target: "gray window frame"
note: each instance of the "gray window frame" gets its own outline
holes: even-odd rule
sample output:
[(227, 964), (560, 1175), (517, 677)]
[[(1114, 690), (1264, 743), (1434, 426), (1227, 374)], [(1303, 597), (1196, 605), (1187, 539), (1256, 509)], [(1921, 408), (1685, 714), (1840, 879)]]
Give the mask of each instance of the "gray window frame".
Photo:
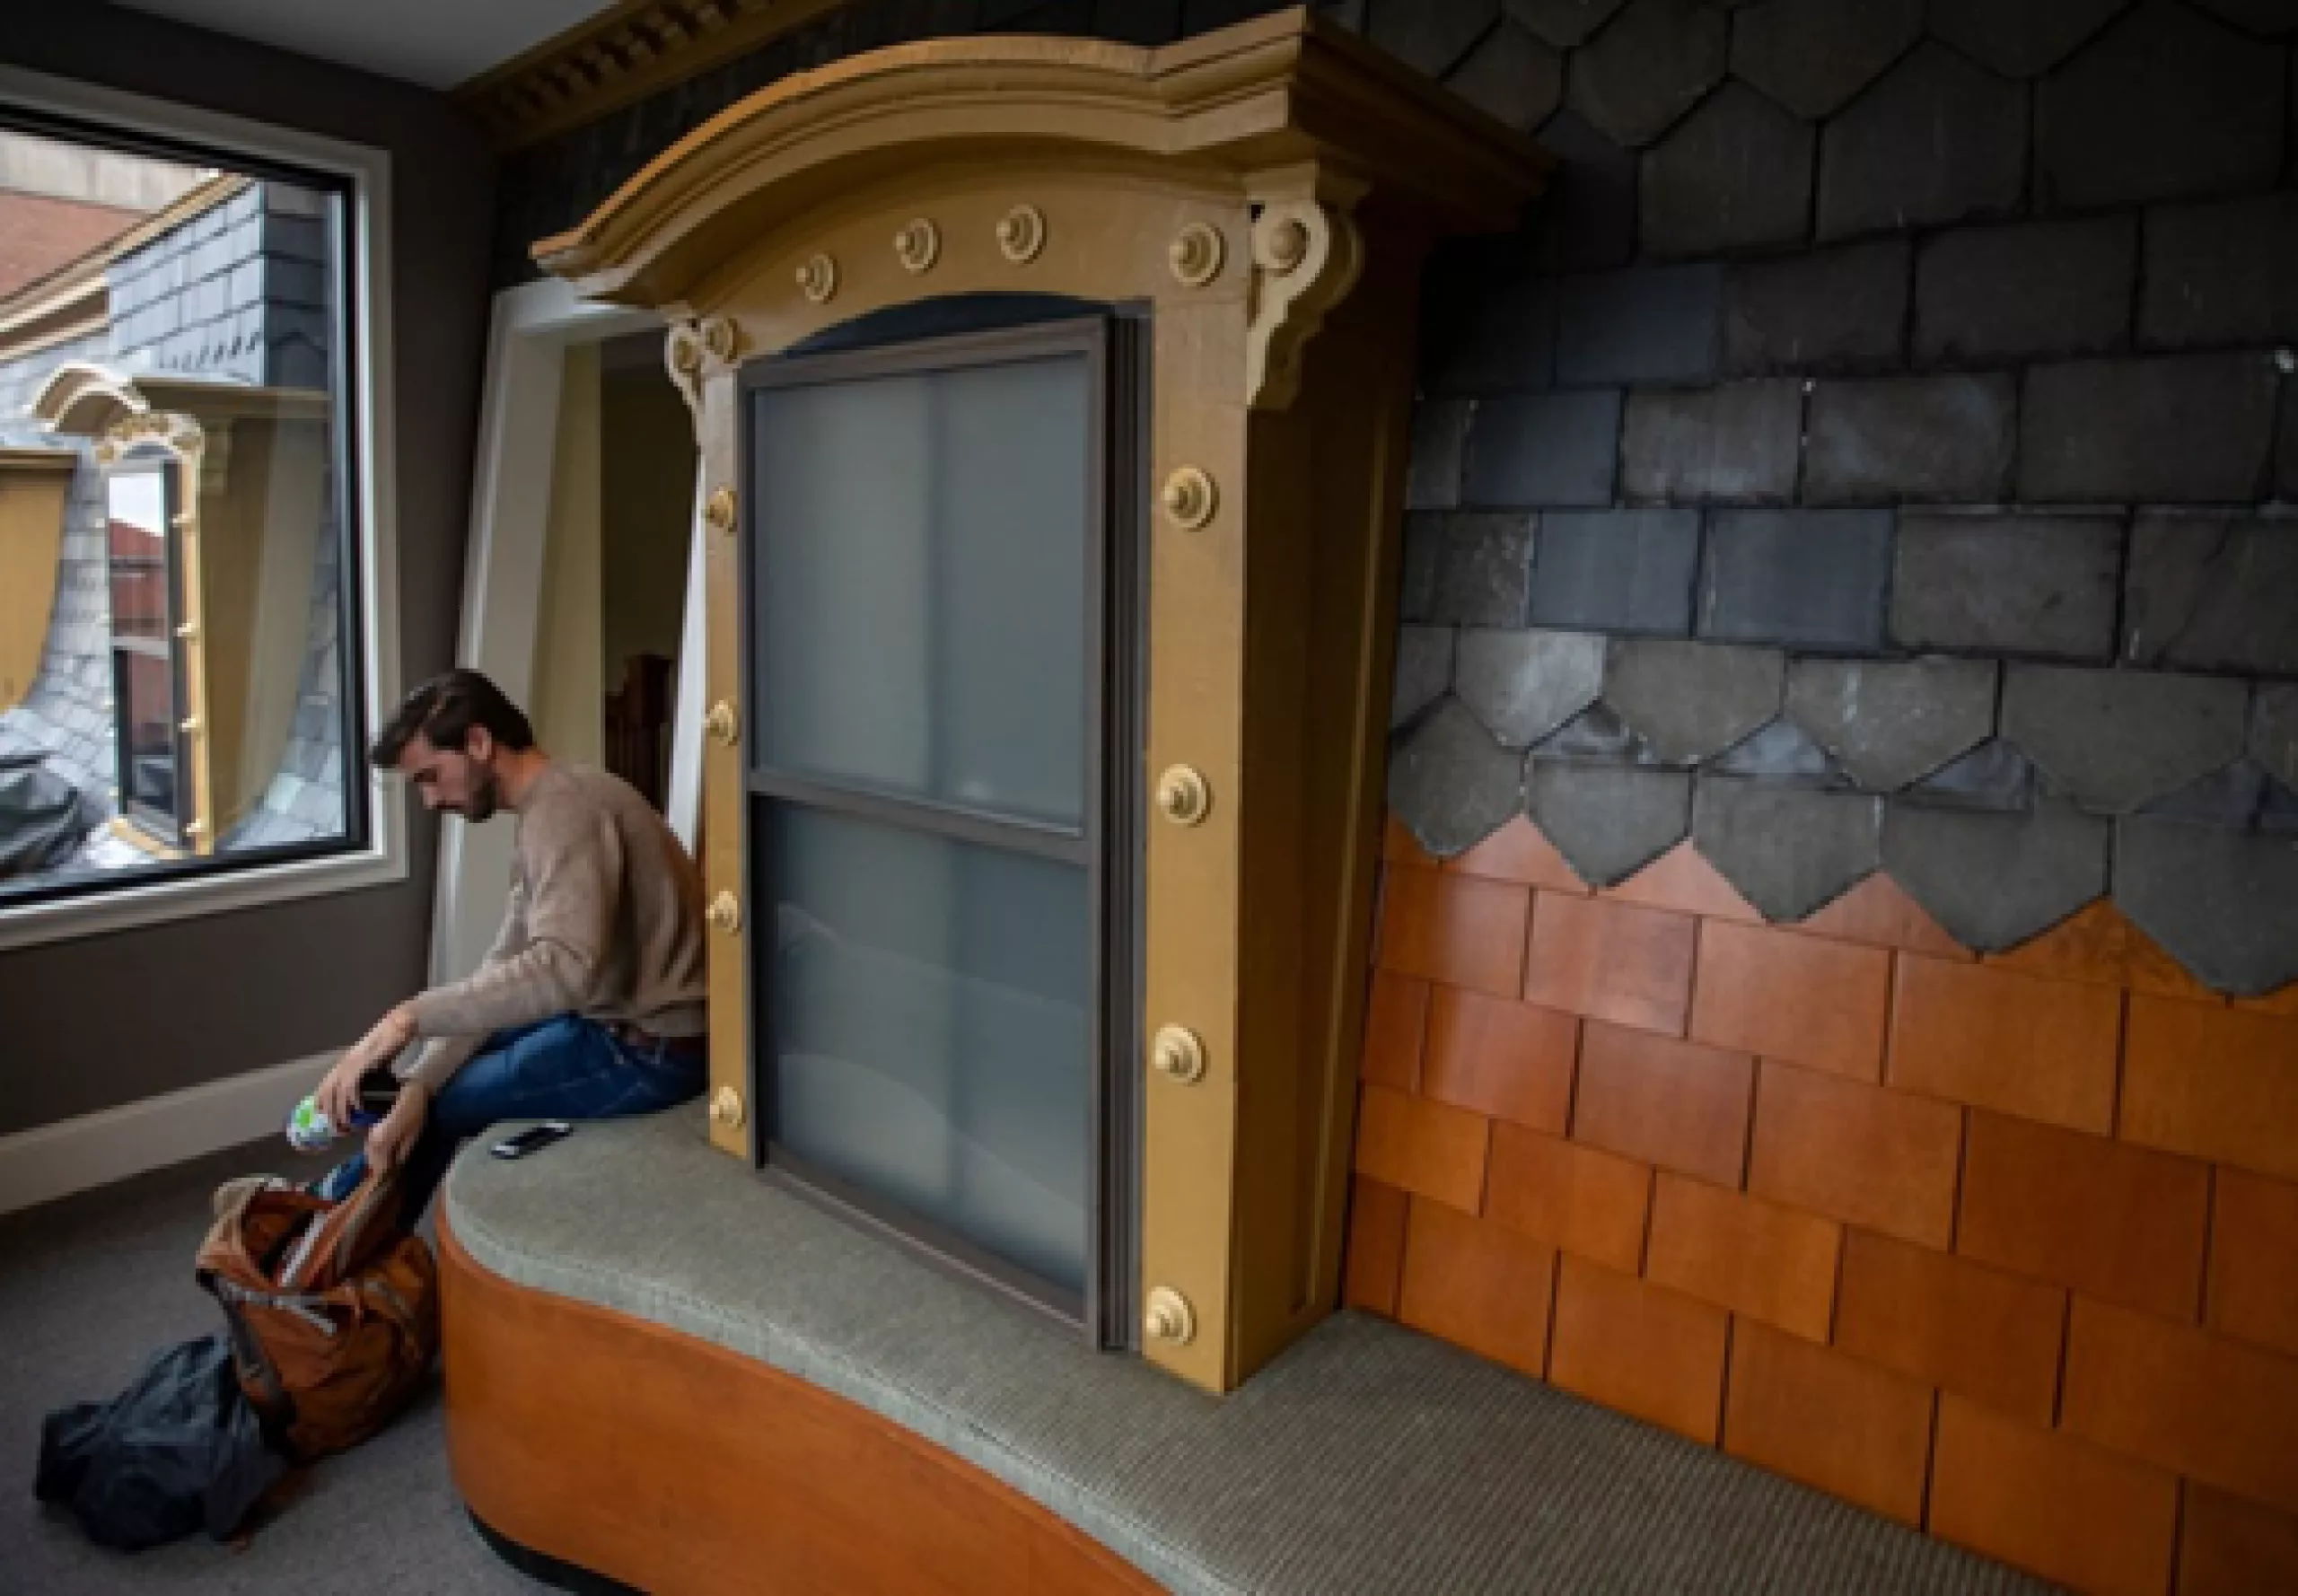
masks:
[(763, 768), (757, 758), (750, 715), (742, 717), (742, 842), (748, 894), (762, 925), (774, 892), (763, 852), (753, 845), (753, 816), (762, 802), (792, 805), (1077, 865), (1087, 873), (1090, 918), (1095, 929), (1085, 1290), (1076, 1293), (1034, 1276), (963, 1237), (805, 1161), (776, 1139), (770, 937), (753, 934), (744, 954), (753, 1162), (766, 1178), (958, 1275), (1081, 1332), (1097, 1348), (1135, 1346), (1139, 1096), (1141, 851), (1145, 686), (1146, 312), (1078, 305), (1094, 312), (752, 363), (740, 372), (739, 496), (744, 510), (738, 579), (740, 681), (755, 682), (756, 482), (750, 427), (759, 391), (951, 371), (1054, 356), (1083, 355), (1094, 408), (1089, 429), (1085, 658), (1099, 689), (1088, 696), (1086, 799), (1082, 829), (975, 812), (961, 806)]

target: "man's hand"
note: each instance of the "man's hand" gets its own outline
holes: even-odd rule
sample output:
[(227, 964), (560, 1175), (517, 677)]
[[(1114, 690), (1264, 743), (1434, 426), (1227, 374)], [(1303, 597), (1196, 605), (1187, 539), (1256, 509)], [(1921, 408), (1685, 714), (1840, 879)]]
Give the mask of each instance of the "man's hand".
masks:
[(419, 1081), (406, 1082), (391, 1111), (367, 1133), (366, 1153), (371, 1167), (380, 1171), (392, 1171), (405, 1163), (427, 1120), (428, 1091)]
[(415, 1027), (410, 1009), (404, 1004), (385, 1015), (358, 1043), (346, 1052), (326, 1076), (316, 1094), (320, 1106), (339, 1132), (348, 1128), (357, 1103), (356, 1092), (359, 1081), (374, 1065), (390, 1061), (415, 1039)]

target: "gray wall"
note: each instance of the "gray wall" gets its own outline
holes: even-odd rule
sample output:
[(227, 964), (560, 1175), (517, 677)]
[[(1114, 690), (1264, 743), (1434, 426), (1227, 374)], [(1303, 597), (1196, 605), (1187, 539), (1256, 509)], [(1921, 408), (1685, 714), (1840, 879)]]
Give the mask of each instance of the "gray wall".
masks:
[(2255, 995), (2298, 978), (2298, 411), (2288, 340), (2298, 339), (2298, 193), (2292, 190), (2292, 7), (2215, 0), (2015, 5), (1991, 0), (1636, 0), (1373, 2), (1371, 35), (1547, 143), (1565, 162), (1545, 212), (1521, 239), (1451, 254), (1431, 295), (1407, 553), (1391, 804), (1433, 852), (1457, 854), (1525, 808), (1587, 879), (1612, 883), (1686, 837), (1770, 920), (1797, 921), (1881, 868), (1968, 948), (2014, 947), (2105, 895), (2213, 988)]
[[(1456, 855), (1526, 809), (1589, 880), (1615, 882), (1687, 837), (1770, 919), (1800, 920), (1880, 868), (1969, 948), (2008, 949), (2107, 895), (2208, 985), (2253, 994), (2298, 978), (2298, 408), (2286, 341), (2298, 338), (2298, 191), (2293, 191), (2293, 8), (2241, 0), (1354, 0), (1325, 8), (1394, 55), (1539, 139), (1561, 159), (1554, 190), (1520, 236), (1446, 251), (1426, 297), (1392, 753), (1391, 805), (1434, 853)], [(528, 276), (527, 242), (572, 224), (645, 161), (710, 114), (784, 74), (905, 37), (990, 31), (1075, 32), (1154, 43), (1268, 7), (1141, 0), (863, 0), (770, 48), (517, 156), (506, 169), (497, 278)]]
[[(400, 655), (409, 682), (452, 661), (483, 346), (494, 161), (476, 131), (439, 96), (109, 6), (9, 7), (0, 17), (0, 62), (381, 146), (392, 153), (397, 198), (394, 242)], [(13, 1132), (347, 1043), (388, 1006), (418, 988), (425, 969), (436, 829), (417, 819), (408, 880), (401, 884), (0, 955), (0, 1133)]]

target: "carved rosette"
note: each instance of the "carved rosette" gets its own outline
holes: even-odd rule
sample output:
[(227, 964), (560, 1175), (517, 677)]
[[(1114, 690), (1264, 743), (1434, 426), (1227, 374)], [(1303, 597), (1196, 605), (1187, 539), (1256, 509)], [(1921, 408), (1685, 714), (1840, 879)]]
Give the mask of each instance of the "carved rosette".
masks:
[(1248, 338), (1248, 400), (1254, 408), (1285, 409), (1297, 394), (1302, 352), (1329, 313), (1355, 286), (1363, 267), (1362, 237), (1349, 215), (1311, 199), (1270, 201), (1262, 209), (1253, 224), (1254, 305)]

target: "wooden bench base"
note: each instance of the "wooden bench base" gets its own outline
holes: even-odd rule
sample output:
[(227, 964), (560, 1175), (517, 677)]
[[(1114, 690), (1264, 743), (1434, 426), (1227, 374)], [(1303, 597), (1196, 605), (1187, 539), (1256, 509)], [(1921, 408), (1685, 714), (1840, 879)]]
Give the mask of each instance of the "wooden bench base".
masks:
[(452, 1474), (473, 1515), (496, 1536), (550, 1559), (661, 1595), (766, 1591), (847, 1596), (931, 1592), (1038, 1596), (1154, 1592), (1158, 1586), (1106, 1548), (990, 1476), (871, 1412), (769, 1366), (676, 1331), (514, 1284), (479, 1267), (456, 1241), (443, 1214), (438, 1226), (443, 1281), (446, 1414)]

